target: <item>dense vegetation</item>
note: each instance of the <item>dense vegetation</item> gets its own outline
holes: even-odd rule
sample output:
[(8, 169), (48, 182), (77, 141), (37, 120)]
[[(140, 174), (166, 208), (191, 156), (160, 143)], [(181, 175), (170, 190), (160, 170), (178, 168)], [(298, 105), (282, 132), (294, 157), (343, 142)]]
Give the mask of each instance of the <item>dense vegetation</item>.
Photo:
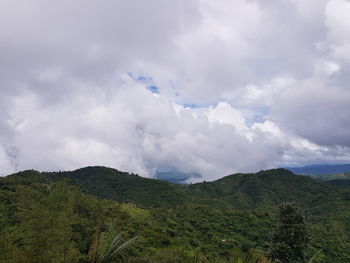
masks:
[(342, 188), (350, 188), (350, 180), (348, 179), (332, 179), (334, 180), (330, 180), (326, 181), (327, 184)]
[(40, 173), (36, 171), (25, 171), (0, 179), (0, 262), (93, 262), (92, 255), (101, 256), (106, 252), (114, 237), (121, 232), (126, 234), (126, 239), (138, 237), (129, 247), (116, 256), (113, 262), (229, 262), (245, 256), (251, 247), (255, 249), (250, 262), (254, 262), (259, 259), (263, 262), (268, 262), (264, 255), (267, 251), (270, 234), (276, 225), (276, 206), (285, 201), (295, 201), (302, 205), (303, 209), (312, 215), (311, 221), (312, 243), (311, 254), (322, 248), (322, 252), (315, 258), (314, 262), (350, 262), (350, 191), (303, 176), (298, 176), (282, 169), (264, 171), (254, 174), (241, 174), (231, 175), (213, 182), (206, 182), (190, 185), (178, 185), (159, 180), (149, 179), (103, 167), (89, 167), (70, 172)]
[(279, 207), (279, 219), (272, 236), (271, 244), (267, 253), (269, 260), (270, 258), (273, 262), (294, 263), (303, 263), (310, 262), (312, 258), (309, 260), (310, 257), (309, 252), (310, 243), (311, 239), (309, 223), (309, 216), (304, 212), (300, 208), (296, 203), (282, 203)]

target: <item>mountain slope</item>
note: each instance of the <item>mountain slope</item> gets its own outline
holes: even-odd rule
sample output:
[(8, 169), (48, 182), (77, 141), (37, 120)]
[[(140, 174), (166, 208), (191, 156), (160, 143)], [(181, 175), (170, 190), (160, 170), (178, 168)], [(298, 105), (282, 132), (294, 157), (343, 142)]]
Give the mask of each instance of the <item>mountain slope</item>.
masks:
[(315, 200), (324, 198), (334, 191), (332, 187), (306, 176), (295, 175), (291, 172), (284, 169), (275, 169), (271, 170), (263, 171), (253, 174), (238, 174), (230, 175), (213, 182), (196, 184), (189, 186), (193, 193), (200, 196), (207, 195), (213, 198), (217, 198), (226, 202), (237, 208), (246, 209), (264, 206), (273, 206), (286, 201), (293, 201), (307, 205), (312, 204)]
[(97, 250), (99, 255), (105, 251), (118, 233), (122, 231), (130, 237), (138, 236), (135, 242), (121, 253), (114, 262), (125, 263), (164, 263), (173, 262), (190, 263), (194, 262), (195, 255), (200, 255), (203, 260), (195, 262), (212, 262), (223, 263), (232, 262), (231, 258), (244, 257), (247, 251), (242, 248), (259, 247), (255, 252), (250, 263), (255, 262), (257, 258), (264, 259), (262, 247), (273, 224), (273, 216), (268, 214), (259, 216), (248, 211), (239, 211), (232, 209), (220, 209), (213, 207), (198, 205), (175, 206), (170, 208), (154, 208), (142, 209), (132, 204), (123, 204), (82, 194), (77, 188), (62, 182), (55, 183), (43, 182), (43, 177), (40, 173), (33, 171), (26, 172), (0, 179), (0, 263), (7, 263), (68, 262), (85, 263), (92, 262), (90, 258), (91, 252)]
[(49, 183), (63, 180), (81, 189), (82, 192), (102, 198), (115, 200), (121, 202), (130, 203), (134, 203), (138, 205), (147, 207), (154, 206), (172, 206), (184, 204), (187, 198), (186, 194), (182, 186), (164, 181), (153, 179), (144, 178), (137, 175), (119, 171), (115, 169), (95, 166), (97, 167), (86, 167), (74, 171), (62, 172), (45, 172), (41, 173), (34, 171), (24, 171), (11, 176), (33, 177), (40, 182), (45, 182)]
[(348, 179), (334, 179), (326, 181), (327, 184), (341, 188), (350, 188), (350, 180)]
[(233, 174), (212, 182), (204, 182), (191, 185), (179, 185), (155, 179), (150, 179), (104, 167), (86, 167), (74, 171), (66, 172), (41, 173), (34, 171), (25, 171), (11, 176), (31, 177), (42, 182), (55, 182), (63, 180), (80, 188), (82, 192), (102, 198), (115, 200), (119, 202), (132, 203), (145, 207), (169, 207), (177, 205), (191, 204), (205, 204), (217, 207), (228, 207), (242, 209), (253, 209), (278, 205), (282, 202), (287, 201), (294, 201), (309, 207), (314, 207), (326, 200), (338, 198), (340, 192), (333, 186), (313, 179), (309, 177), (296, 175), (291, 172), (284, 169), (276, 169), (263, 171), (253, 174)]
[[(26, 203), (38, 202), (47, 195), (53, 194), (52, 199), (57, 197), (53, 191), (62, 181), (75, 186), (85, 193), (94, 196), (91, 200), (111, 199), (106, 208), (108, 212), (110, 203), (127, 210), (133, 218), (138, 218), (137, 222), (125, 217), (123, 213), (116, 217), (112, 217), (111, 221), (128, 230), (131, 234), (142, 233), (144, 239), (137, 253), (143, 258), (147, 253), (143, 251), (145, 244), (153, 248), (148, 256), (155, 253), (165, 253), (170, 248), (185, 249), (190, 255), (198, 246), (215, 258), (225, 257), (230, 253), (241, 253), (240, 248), (257, 246), (262, 253), (270, 232), (274, 225), (273, 212), (276, 206), (285, 201), (296, 201), (312, 214), (312, 225), (315, 234), (313, 243), (315, 248), (322, 248), (326, 262), (350, 262), (350, 191), (304, 176), (300, 176), (283, 169), (278, 169), (263, 171), (253, 174), (233, 174), (212, 182), (206, 182), (189, 185), (179, 185), (154, 179), (150, 179), (104, 167), (86, 167), (75, 171), (42, 173), (31, 170), (22, 172), (0, 179), (0, 198), (5, 201), (0, 204), (0, 224), (5, 217), (7, 233), (11, 233), (14, 224), (24, 208), (30, 214), (34, 213)], [(47, 205), (53, 210), (62, 206), (58, 203), (53, 205), (50, 200), (44, 202), (40, 209), (45, 211)], [(80, 211), (83, 217), (88, 209), (80, 209), (82, 204), (77, 203), (74, 210), (69, 209), (65, 212)], [(65, 192), (70, 191), (68, 186), (62, 190), (61, 197), (65, 198)], [(93, 216), (98, 218), (99, 204), (93, 210), (98, 214)], [(83, 204), (88, 206), (91, 201), (87, 201)], [(144, 262), (164, 262), (152, 260)], [(86, 249), (80, 253), (88, 253)], [(229, 243), (222, 243), (225, 239)], [(127, 203), (122, 205), (116, 202)], [(88, 244), (89, 240), (83, 241)], [(91, 224), (90, 229), (95, 225)], [(44, 216), (41, 220), (46, 220)]]

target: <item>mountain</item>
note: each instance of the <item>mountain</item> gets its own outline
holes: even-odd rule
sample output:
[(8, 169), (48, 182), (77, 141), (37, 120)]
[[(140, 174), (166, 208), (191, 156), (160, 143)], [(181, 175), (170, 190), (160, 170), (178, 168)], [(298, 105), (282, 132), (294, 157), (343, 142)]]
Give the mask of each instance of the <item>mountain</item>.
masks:
[(318, 177), (318, 176), (334, 174), (341, 174), (345, 172), (350, 172), (350, 164), (339, 164), (331, 165), (325, 164), (322, 164), (318, 165), (311, 165), (300, 167), (286, 167), (284, 168), (296, 174), (306, 175)]
[[(130, 236), (141, 235), (140, 239), (129, 252), (122, 256), (118, 262), (167, 262), (175, 258), (179, 262), (193, 262), (192, 256), (199, 252), (210, 262), (227, 262), (231, 257), (243, 256), (248, 247), (257, 247), (253, 260), (259, 258), (267, 262), (263, 255), (268, 241), (268, 237), (275, 223), (275, 215), (276, 206), (285, 201), (296, 201), (308, 212), (312, 214), (313, 250), (323, 248), (319, 262), (350, 262), (350, 191), (345, 187), (340, 187), (335, 183), (322, 182), (307, 176), (296, 175), (286, 169), (275, 169), (246, 174), (232, 174), (212, 182), (205, 182), (188, 185), (180, 185), (156, 179), (151, 179), (105, 167), (86, 167), (74, 171), (58, 172), (40, 172), (32, 170), (23, 171), (0, 179), (0, 262), (21, 262), (21, 260), (9, 261), (11, 246), (15, 246), (11, 253), (18, 253), (25, 262), (39, 262), (34, 253), (39, 253), (36, 247), (41, 246), (45, 257), (53, 259), (53, 252), (59, 259), (59, 240), (67, 240), (72, 247), (71, 256), (80, 255), (81, 263), (88, 256), (96, 227), (103, 226), (104, 235), (108, 237), (117, 231), (126, 231)], [(52, 233), (60, 233), (56, 240)], [(1, 244), (8, 249), (2, 250)]]
[(212, 182), (205, 182), (188, 185), (180, 185), (157, 179), (151, 179), (105, 167), (86, 167), (74, 171), (62, 172), (46, 172), (40, 173), (36, 171), (24, 171), (11, 176), (20, 176), (43, 182), (50, 183), (56, 182), (62, 180), (79, 188), (84, 193), (103, 198), (125, 203), (133, 203), (143, 207), (168, 207), (193, 203), (197, 203), (225, 207), (230, 207), (242, 209), (254, 209), (259, 207), (274, 206), (286, 201), (293, 201), (308, 205), (314, 204), (318, 200), (322, 200), (328, 197), (332, 193), (336, 191), (333, 186), (317, 181), (307, 176), (296, 175), (289, 171), (284, 169), (275, 169), (248, 174), (233, 174)]
[(310, 205), (318, 200), (326, 198), (334, 189), (309, 177), (305, 176), (296, 175), (289, 171), (284, 169), (272, 169), (274, 170), (261, 171), (257, 173), (249, 174), (233, 174), (213, 182), (195, 184), (189, 186), (193, 194), (201, 196), (209, 196), (213, 198), (221, 200), (237, 208), (244, 209), (258, 208), (264, 206), (273, 206), (285, 201), (293, 201), (301, 203), (305, 205)]
[(137, 175), (119, 171), (115, 169), (104, 167), (85, 167), (74, 171), (56, 172), (45, 172), (41, 173), (36, 171), (28, 170), (10, 176), (30, 178), (38, 182), (53, 183), (62, 180), (72, 185), (76, 186), (84, 193), (106, 199), (109, 199), (125, 203), (133, 203), (143, 207), (157, 207), (172, 206), (184, 204), (187, 198), (185, 190), (181, 185), (175, 184), (160, 180), (141, 177)]

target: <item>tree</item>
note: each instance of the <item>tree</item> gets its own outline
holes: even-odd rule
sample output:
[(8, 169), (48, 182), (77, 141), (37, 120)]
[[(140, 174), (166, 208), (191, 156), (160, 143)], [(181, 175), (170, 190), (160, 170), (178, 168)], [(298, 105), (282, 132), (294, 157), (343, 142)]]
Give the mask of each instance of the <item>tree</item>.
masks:
[(279, 222), (272, 236), (268, 254), (268, 258), (277, 263), (302, 263), (307, 262), (307, 254), (310, 244), (310, 234), (308, 220), (309, 220), (309, 216), (302, 212), (299, 206), (294, 203), (282, 203), (278, 208)]
[(107, 263), (111, 262), (115, 259), (117, 258), (121, 251), (128, 247), (128, 246), (138, 238), (137, 236), (126, 241), (124, 240), (125, 234), (123, 233), (119, 233), (114, 237), (112, 241), (104, 252), (104, 253), (100, 254), (98, 253), (100, 249), (101, 245), (101, 242), (104, 236), (99, 225), (96, 230), (95, 236), (94, 237), (93, 244), (90, 250), (90, 257), (89, 262), (92, 263)]

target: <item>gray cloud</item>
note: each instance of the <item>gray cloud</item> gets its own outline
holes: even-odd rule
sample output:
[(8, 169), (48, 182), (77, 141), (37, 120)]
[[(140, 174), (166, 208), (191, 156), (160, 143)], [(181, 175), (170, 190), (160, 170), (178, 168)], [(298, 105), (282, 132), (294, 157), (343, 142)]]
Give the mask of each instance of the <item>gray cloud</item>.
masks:
[[(286, 164), (350, 161), (350, 157), (349, 78), (350, 21), (347, 15), (350, 5), (346, 0), (232, 1), (215, 2), (206, 0), (155, 1), (48, 1), (38, 0), (30, 3), (1, 0), (0, 8), (0, 175), (19, 169), (34, 168), (44, 170), (72, 169), (87, 165), (106, 165), (152, 177), (159, 171), (191, 175), (198, 181), (198, 173), (206, 179), (214, 179), (230, 172), (251, 171)], [(153, 94), (145, 88), (152, 84), (160, 94)], [(185, 103), (196, 107), (182, 107)]]

